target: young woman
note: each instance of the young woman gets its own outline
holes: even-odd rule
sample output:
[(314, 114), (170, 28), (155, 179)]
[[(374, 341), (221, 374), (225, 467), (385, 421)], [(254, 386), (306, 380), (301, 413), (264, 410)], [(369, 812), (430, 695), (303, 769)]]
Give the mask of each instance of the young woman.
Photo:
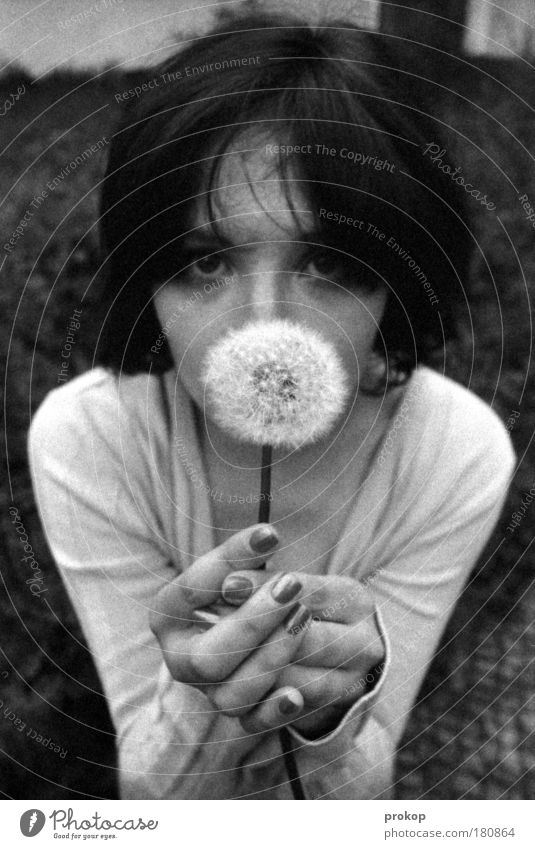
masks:
[[(397, 743), (449, 615), (498, 517), (515, 461), (507, 433), (495, 414), (477, 397), (429, 367), (453, 337), (463, 307), (471, 242), (459, 188), (423, 154), (439, 133), (402, 99), (376, 34), (365, 34), (342, 22), (312, 29), (293, 19), (244, 17), (194, 40), (148, 76), (142, 92), (121, 93), (125, 114), (113, 140), (100, 214), (107, 262), (102, 328), (94, 370), (50, 393), (34, 418), (29, 439), (33, 478), (46, 534), (98, 668), (116, 728), (122, 798), (293, 798), (281, 748), (280, 729), (286, 729), (307, 798), (389, 798)], [(347, 385), (341, 413), (312, 440), (274, 446), (270, 523), (258, 523), (260, 450), (252, 438), (224, 426), (227, 363), (220, 352), (235, 331), (252, 354), (266, 327), (276, 335), (318, 340), (338, 363)], [(209, 355), (222, 386), (223, 419), (207, 387), (206, 364)], [(217, 603), (222, 615), (210, 629), (199, 623), (199, 613)]]

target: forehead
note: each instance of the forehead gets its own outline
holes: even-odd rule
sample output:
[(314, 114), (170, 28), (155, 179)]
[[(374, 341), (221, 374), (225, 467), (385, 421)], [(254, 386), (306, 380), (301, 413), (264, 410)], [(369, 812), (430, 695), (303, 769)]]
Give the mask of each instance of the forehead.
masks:
[[(314, 230), (314, 218), (309, 201), (299, 183), (297, 169), (289, 167), (284, 178), (279, 172), (279, 157), (271, 152), (271, 146), (283, 143), (268, 136), (244, 135), (237, 139), (232, 149), (220, 158), (210, 193), (213, 217), (217, 220), (217, 230), (225, 240), (234, 243), (263, 240), (299, 238)], [(207, 194), (198, 204), (192, 217), (192, 227), (201, 227), (201, 232), (211, 231)]]

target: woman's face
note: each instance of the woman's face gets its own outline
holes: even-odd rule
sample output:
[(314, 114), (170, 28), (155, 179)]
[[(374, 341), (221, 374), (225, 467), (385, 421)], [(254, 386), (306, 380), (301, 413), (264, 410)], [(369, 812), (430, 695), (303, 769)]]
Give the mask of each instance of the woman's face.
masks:
[[(317, 213), (297, 182), (290, 184), (291, 209), (285, 187), (276, 174), (276, 157), (270, 153), (273, 140), (255, 141), (244, 137), (248, 153), (226, 155), (220, 165), (218, 187), (212, 197), (219, 237), (209, 222), (206, 202), (202, 197), (185, 243), (186, 268), (177, 278), (154, 290), (155, 307), (161, 326), (166, 329), (168, 344), (183, 386), (200, 408), (204, 408), (203, 364), (207, 349), (229, 330), (253, 321), (285, 318), (315, 330), (334, 345), (353, 384), (353, 397), (364, 371), (385, 306), (386, 294), (384, 287), (372, 290), (354, 284), (356, 276), (363, 274), (358, 263), (319, 243), (321, 237), (314, 233)], [(355, 255), (358, 251), (359, 232), (355, 231)], [(206, 407), (205, 414), (211, 419), (210, 410)]]

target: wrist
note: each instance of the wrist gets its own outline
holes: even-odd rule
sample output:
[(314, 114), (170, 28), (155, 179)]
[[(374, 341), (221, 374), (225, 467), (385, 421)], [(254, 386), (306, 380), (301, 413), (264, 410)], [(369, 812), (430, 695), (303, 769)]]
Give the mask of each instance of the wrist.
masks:
[(293, 722), (290, 727), (310, 740), (318, 740), (334, 732), (354, 705), (375, 688), (384, 670), (385, 658), (371, 668), (365, 677), (361, 679), (362, 685), (349, 688), (350, 692), (345, 697), (334, 704), (310, 711), (310, 713)]
[(291, 723), (291, 727), (311, 740), (319, 739), (335, 730), (351, 705), (338, 705), (335, 707), (327, 707), (315, 710), (303, 717)]

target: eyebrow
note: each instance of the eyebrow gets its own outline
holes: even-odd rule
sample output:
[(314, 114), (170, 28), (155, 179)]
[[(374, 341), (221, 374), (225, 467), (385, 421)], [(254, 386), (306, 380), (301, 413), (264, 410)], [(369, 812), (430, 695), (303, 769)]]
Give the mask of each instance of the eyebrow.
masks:
[[(247, 242), (242, 244), (232, 242), (214, 231), (207, 234), (195, 233), (190, 233), (185, 235), (182, 240), (183, 245), (190, 249), (203, 249), (212, 248), (216, 246), (227, 249), (239, 247), (245, 249), (252, 249), (255, 245), (265, 240), (260, 240), (253, 242)], [(316, 230), (308, 233), (302, 233), (295, 237), (286, 239), (267, 240), (265, 241), (278, 242), (313, 243), (317, 242), (325, 244), (321, 231)]]

